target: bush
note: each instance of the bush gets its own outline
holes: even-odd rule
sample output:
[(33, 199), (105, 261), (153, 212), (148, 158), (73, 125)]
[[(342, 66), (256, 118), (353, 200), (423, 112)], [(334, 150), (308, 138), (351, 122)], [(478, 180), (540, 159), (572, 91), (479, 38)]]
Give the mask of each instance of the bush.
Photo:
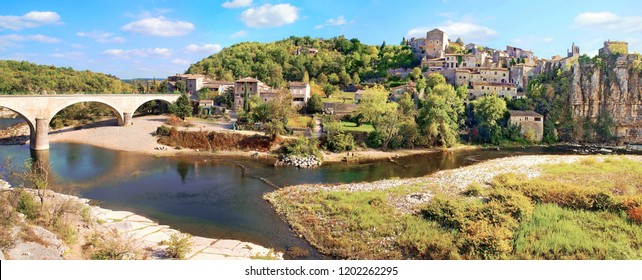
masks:
[(438, 229), (437, 227), (423, 224), (417, 224), (411, 223), (401, 234), (398, 239), (398, 245), (404, 256), (413, 259), (444, 260), (460, 259), (458, 252), (458, 248), (455, 243), (455, 236), (451, 233)]
[(321, 156), (318, 149), (318, 143), (316, 139), (309, 139), (304, 137), (300, 137), (295, 140), (284, 142), (280, 150), (280, 154), (285, 156), (289, 156), (308, 157), (312, 155), (319, 157)]
[(83, 246), (83, 250), (90, 255), (90, 259), (95, 260), (115, 260), (134, 259), (139, 256), (139, 252), (135, 247), (132, 239), (121, 237), (117, 230), (113, 229), (107, 233), (94, 233), (89, 242)]
[(25, 215), (27, 219), (33, 220), (39, 216), (40, 212), (40, 205), (31, 193), (26, 191), (22, 190), (19, 193), (17, 211)]
[(642, 224), (642, 207), (634, 207), (636, 208), (632, 208), (626, 211), (627, 214), (632, 221), (638, 224)]
[(502, 188), (493, 188), (490, 192), (488, 196), (488, 203), (495, 202), (500, 204), (503, 211), (511, 216), (518, 221), (520, 221), (531, 216), (533, 212), (534, 208), (531, 200), (520, 192)]
[(504, 259), (508, 257), (512, 251), (512, 240), (513, 234), (511, 230), (505, 227), (490, 224), (487, 220), (477, 220), (466, 224), (462, 229), (459, 239), (460, 252), (469, 259)]
[(169, 241), (163, 241), (164, 245), (168, 245), (167, 249), (166, 249), (168, 257), (178, 259), (184, 259), (187, 253), (189, 253), (191, 249), (193, 243), (191, 239), (191, 235), (182, 233), (171, 234)]
[(483, 191), (483, 188), (476, 182), (472, 182), (474, 183), (469, 184), (466, 188), (462, 193), (463, 195), (471, 197), (476, 197), (481, 195)]
[(377, 148), (382, 146), (385, 141), (385, 136), (379, 131), (375, 130), (375, 131), (370, 132), (366, 141), (367, 146), (373, 148)]
[(155, 135), (160, 137), (161, 136), (169, 136), (172, 128), (169, 127), (164, 125), (162, 125), (158, 127), (155, 133)]
[(341, 152), (350, 151), (354, 149), (355, 144), (354, 139), (352, 135), (347, 133), (338, 133), (331, 136), (328, 136), (326, 144), (326, 148), (334, 152)]

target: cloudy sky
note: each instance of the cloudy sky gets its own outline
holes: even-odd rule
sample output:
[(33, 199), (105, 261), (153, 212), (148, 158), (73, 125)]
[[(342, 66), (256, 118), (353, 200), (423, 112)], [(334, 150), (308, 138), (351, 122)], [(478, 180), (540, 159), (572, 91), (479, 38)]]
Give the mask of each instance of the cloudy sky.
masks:
[(573, 41), (580, 46), (582, 53), (594, 55), (605, 40), (624, 40), (630, 43), (629, 50), (642, 51), (642, 1), (486, 1), (444, 0), (440, 1), (328, 0), (279, 1), (275, 0), (232, 0), (224, 1), (202, 0), (169, 1), (161, 0), (98, 0), (86, 1), (0, 0), (0, 59), (26, 60), (34, 63), (69, 67), (112, 74), (122, 78), (161, 77), (185, 71), (189, 65), (226, 47), (242, 41), (270, 42), (294, 35), (328, 38), (343, 35), (349, 38), (357, 38), (368, 44), (398, 44), (403, 37), (421, 36), (428, 30), (437, 27), (447, 32), (453, 41), (459, 36), (465, 41), (502, 49), (507, 45), (533, 50), (537, 56), (544, 58), (557, 54), (564, 54)]

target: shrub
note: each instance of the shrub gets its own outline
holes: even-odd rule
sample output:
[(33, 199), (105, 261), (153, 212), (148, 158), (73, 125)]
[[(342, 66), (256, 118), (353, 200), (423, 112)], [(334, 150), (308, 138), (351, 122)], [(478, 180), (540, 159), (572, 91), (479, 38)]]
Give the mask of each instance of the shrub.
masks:
[(488, 195), (488, 199), (489, 203), (494, 201), (500, 205), (504, 212), (508, 214), (518, 221), (520, 221), (532, 215), (534, 208), (531, 200), (520, 192), (503, 188), (493, 188)]
[(115, 260), (134, 259), (139, 256), (139, 252), (134, 246), (133, 240), (120, 236), (117, 230), (113, 229), (106, 233), (99, 233), (97, 232), (92, 235), (89, 242), (82, 247), (90, 255), (90, 259), (95, 260)]
[(331, 151), (339, 153), (340, 152), (350, 151), (354, 149), (355, 144), (354, 139), (352, 135), (347, 133), (338, 133), (331, 136), (328, 136), (326, 146)]
[(513, 234), (511, 230), (505, 227), (490, 224), (487, 220), (477, 220), (466, 224), (462, 229), (459, 240), (460, 253), (464, 255), (469, 259), (505, 259), (512, 251), (512, 240)]
[(446, 228), (461, 230), (463, 227), (469, 220), (474, 219), (479, 216), (480, 211), (483, 206), (481, 200), (476, 199), (476, 200), (469, 201), (461, 199), (451, 199), (440, 197), (435, 197), (421, 212), (426, 219), (437, 222), (437, 223)]
[(171, 235), (169, 240), (163, 242), (165, 246), (168, 245), (167, 249), (166, 249), (168, 257), (178, 259), (184, 259), (187, 253), (189, 253), (191, 249), (193, 243), (191, 239), (191, 235), (182, 233), (177, 233)]
[(439, 229), (435, 226), (426, 225), (425, 222), (417, 224), (410, 222), (410, 223), (397, 239), (398, 245), (404, 256), (411, 259), (422, 259), (439, 260), (460, 259), (458, 252), (458, 248), (455, 243), (455, 236), (451, 233)]
[(481, 195), (483, 191), (482, 187), (476, 182), (472, 182), (474, 183), (469, 184), (466, 188), (462, 193), (463, 195), (472, 197), (476, 197)]
[(40, 205), (31, 193), (26, 191), (22, 190), (19, 193), (18, 199), (17, 211), (25, 215), (27, 219), (33, 220), (39, 216), (40, 212)]
[(638, 224), (642, 224), (642, 207), (638, 207), (640, 206), (633, 208), (632, 208), (626, 211), (627, 214), (632, 221)]
[(385, 141), (385, 136), (379, 131), (376, 130), (369, 133), (366, 142), (367, 146), (373, 148), (381, 147)]
[(162, 125), (158, 127), (155, 133), (155, 135), (160, 137), (161, 136), (169, 136), (171, 128), (167, 126), (163, 125)]
[(294, 155), (292, 156), (307, 157), (313, 155), (319, 157), (320, 155), (318, 148), (318, 144), (316, 139), (309, 139), (304, 137), (300, 137), (295, 140), (284, 142), (281, 148), (280, 153), (286, 156)]

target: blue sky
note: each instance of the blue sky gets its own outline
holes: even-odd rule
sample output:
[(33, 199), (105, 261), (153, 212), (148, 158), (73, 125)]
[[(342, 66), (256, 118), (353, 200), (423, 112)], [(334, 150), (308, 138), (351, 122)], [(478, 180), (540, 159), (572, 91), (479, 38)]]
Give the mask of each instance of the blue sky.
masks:
[(556, 54), (564, 55), (573, 41), (580, 46), (581, 52), (594, 55), (606, 39), (629, 41), (629, 51), (642, 51), (642, 1), (479, 1), (457, 0), (429, 1), (389, 1), (377, 0), (349, 1), (319, 0), (289, 1), (268, 0), (188, 1), (140, 0), (47, 1), (41, 0), (0, 0), (0, 59), (24, 60), (40, 64), (63, 66), (112, 74), (121, 78), (160, 77), (183, 72), (193, 63), (235, 43), (246, 41), (270, 42), (294, 35), (328, 38), (343, 35), (349, 38), (357, 38), (368, 44), (398, 44), (401, 39), (424, 34), (426, 30), (438, 27), (447, 32), (452, 41), (459, 37), (465, 41), (502, 49), (508, 44), (531, 50), (540, 58), (548, 58)]

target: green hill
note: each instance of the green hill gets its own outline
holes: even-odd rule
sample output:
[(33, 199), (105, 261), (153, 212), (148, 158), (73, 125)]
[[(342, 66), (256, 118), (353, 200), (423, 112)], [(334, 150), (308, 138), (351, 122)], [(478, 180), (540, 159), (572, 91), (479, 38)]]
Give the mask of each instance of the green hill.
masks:
[(307, 37), (292, 37), (279, 41), (268, 43), (246, 42), (233, 45), (221, 51), (190, 66), (186, 73), (191, 74), (206, 74), (214, 78), (224, 80), (231, 80), (249, 76), (256, 77), (272, 87), (283, 87), (287, 81), (302, 80), (306, 71), (311, 79), (321, 83), (328, 83), (336, 85), (358, 84), (359, 82), (386, 76), (386, 72), (388, 68), (410, 67), (418, 64), (408, 46), (388, 45), (375, 46), (363, 44), (357, 39), (347, 39), (342, 36), (329, 39), (322, 39), (312, 38)]
[(79, 92), (88, 93), (110, 93), (133, 92), (132, 86), (122, 82), (117, 77), (110, 75), (88, 71), (76, 71), (69, 67), (59, 67), (40, 65), (23, 61), (0, 60), (0, 94), (25, 94), (38, 92), (59, 93), (75, 93)]

